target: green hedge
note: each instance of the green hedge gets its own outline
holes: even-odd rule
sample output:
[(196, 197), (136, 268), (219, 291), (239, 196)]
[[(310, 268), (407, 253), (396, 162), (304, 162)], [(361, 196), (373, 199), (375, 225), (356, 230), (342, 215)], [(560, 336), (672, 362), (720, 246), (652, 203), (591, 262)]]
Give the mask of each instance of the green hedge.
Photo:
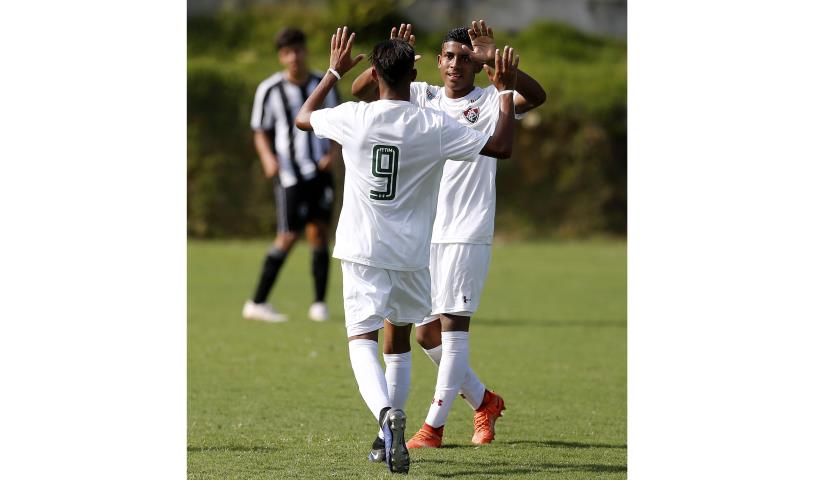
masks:
[[(513, 159), (499, 163), (497, 235), (505, 237), (624, 235), (626, 231), (626, 43), (595, 37), (558, 24), (539, 23), (511, 36), (495, 32), (499, 44), (510, 42), (521, 55), (520, 68), (537, 78), (548, 92), (548, 103), (532, 112), (521, 122)], [(319, 70), (327, 68), (329, 36), (341, 19), (357, 18), (358, 52), (367, 52), (378, 39), (387, 37), (390, 25), (402, 18), (391, 7), (392, 3), (381, 0), (364, 2), (328, 2), (333, 10), (301, 8), (271, 7), (221, 15), (215, 18), (190, 18), (188, 30), (188, 234), (195, 237), (268, 236), (274, 231), (274, 203), (270, 183), (264, 179), (255, 153), (249, 121), (255, 86), (279, 67), (273, 47), (274, 34), (285, 25), (298, 25), (308, 33), (312, 68)], [(417, 32), (417, 51), (425, 57), (418, 62), (419, 80), (440, 83), (435, 59), (444, 32)], [(350, 99), (350, 81), (340, 82), (340, 91), (344, 99)], [(478, 77), (478, 85), (488, 85), (485, 74)], [(335, 166), (341, 188), (342, 166)]]

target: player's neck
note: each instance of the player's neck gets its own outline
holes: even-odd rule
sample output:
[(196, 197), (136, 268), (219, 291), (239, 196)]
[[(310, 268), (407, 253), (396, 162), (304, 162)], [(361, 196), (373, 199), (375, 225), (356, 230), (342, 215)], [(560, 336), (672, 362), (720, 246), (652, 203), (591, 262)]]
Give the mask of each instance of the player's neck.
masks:
[(450, 99), (457, 99), (465, 97), (475, 89), (475, 87), (473, 84), (468, 87), (456, 91), (451, 89), (447, 86), (444, 86), (445, 92), (445, 96)]
[(379, 85), (379, 99), (384, 100), (389, 100), (410, 101), (410, 88), (408, 83), (404, 86), (397, 88), (392, 88), (381, 82)]
[(304, 84), (308, 80), (309, 74), (307, 69), (303, 69), (295, 74), (289, 70), (285, 70), (285, 78), (288, 82), (300, 85)]

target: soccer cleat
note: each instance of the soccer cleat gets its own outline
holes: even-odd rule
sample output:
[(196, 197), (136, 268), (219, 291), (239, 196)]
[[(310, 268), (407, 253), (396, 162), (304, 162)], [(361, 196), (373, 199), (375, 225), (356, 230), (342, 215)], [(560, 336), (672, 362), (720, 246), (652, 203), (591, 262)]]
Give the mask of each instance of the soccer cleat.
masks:
[(502, 397), (493, 392), (486, 390), (484, 396), (481, 406), (475, 411), (474, 420), (474, 434), (471, 441), (475, 444), (487, 444), (492, 442), (495, 436), (495, 424), (497, 419), (502, 416), (502, 411), (506, 410)]
[(248, 300), (244, 305), (242, 312), (243, 318), (250, 320), (256, 320), (274, 323), (284, 322), (287, 321), (287, 316), (277, 311), (268, 303), (257, 304), (250, 300)]
[(309, 311), (309, 318), (314, 321), (321, 322), (327, 321), (329, 319), (329, 315), (327, 307), (324, 302), (315, 302), (310, 306)]
[(375, 463), (382, 462), (386, 460), (385, 446), (385, 441), (377, 436), (372, 444), (371, 452), (368, 455), (368, 460)]
[(408, 449), (404, 441), (404, 437), (406, 422), (406, 415), (401, 409), (389, 409), (384, 416), (384, 420), (381, 427), (384, 434), (385, 456), (389, 470), (394, 473), (408, 473), (410, 463)]
[(442, 442), (443, 426), (435, 428), (425, 423), (421, 428), (406, 444), (408, 449), (425, 448), (439, 448)]

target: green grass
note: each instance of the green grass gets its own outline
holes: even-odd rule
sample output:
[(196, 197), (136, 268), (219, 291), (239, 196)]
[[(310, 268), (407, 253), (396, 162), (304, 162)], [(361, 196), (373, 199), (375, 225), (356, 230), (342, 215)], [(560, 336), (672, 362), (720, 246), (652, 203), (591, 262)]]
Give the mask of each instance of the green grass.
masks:
[[(497, 438), (491, 446), (472, 446), (472, 411), (460, 398), (455, 401), (445, 432), (443, 449), (413, 451), (409, 478), (540, 478), (553, 479), (626, 478), (626, 243), (611, 241), (495, 245), (490, 274), (478, 313), (471, 322), (471, 364), (481, 379), (505, 398), (507, 410), (497, 424)], [(338, 262), (332, 262), (329, 295), (332, 321), (321, 324), (307, 320), (306, 313), (312, 294), (308, 249), (301, 243), (286, 263), (272, 297), (274, 304), (292, 317), (287, 324), (268, 324), (240, 319), (241, 305), (251, 293), (266, 245), (259, 242), (189, 242), (188, 253), (188, 478), (392, 478), (383, 465), (369, 463), (364, 459), (376, 430), (375, 421), (360, 397), (349, 364), (341, 303), (341, 277)], [(409, 434), (421, 426), (434, 390), (436, 368), (413, 341), (412, 389), (406, 407)]]

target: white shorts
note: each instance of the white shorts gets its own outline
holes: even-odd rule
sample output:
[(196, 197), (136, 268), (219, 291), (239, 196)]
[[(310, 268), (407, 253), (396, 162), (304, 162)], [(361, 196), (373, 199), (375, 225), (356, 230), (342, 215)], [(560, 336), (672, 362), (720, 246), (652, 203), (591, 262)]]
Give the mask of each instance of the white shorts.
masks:
[(430, 276), (428, 268), (415, 271), (406, 271), (388, 270), (342, 260), (343, 284), (343, 292), (346, 328), (348, 337), (363, 334), (381, 329), (385, 318), (395, 325), (403, 325), (422, 321), (431, 311), (430, 289)]
[(487, 274), (491, 258), (491, 244), (434, 243), (430, 247), (431, 294), (432, 298), (431, 314), (415, 325), (421, 326), (435, 320), (442, 314), (454, 314), (464, 316), (471, 316), (477, 310)]

